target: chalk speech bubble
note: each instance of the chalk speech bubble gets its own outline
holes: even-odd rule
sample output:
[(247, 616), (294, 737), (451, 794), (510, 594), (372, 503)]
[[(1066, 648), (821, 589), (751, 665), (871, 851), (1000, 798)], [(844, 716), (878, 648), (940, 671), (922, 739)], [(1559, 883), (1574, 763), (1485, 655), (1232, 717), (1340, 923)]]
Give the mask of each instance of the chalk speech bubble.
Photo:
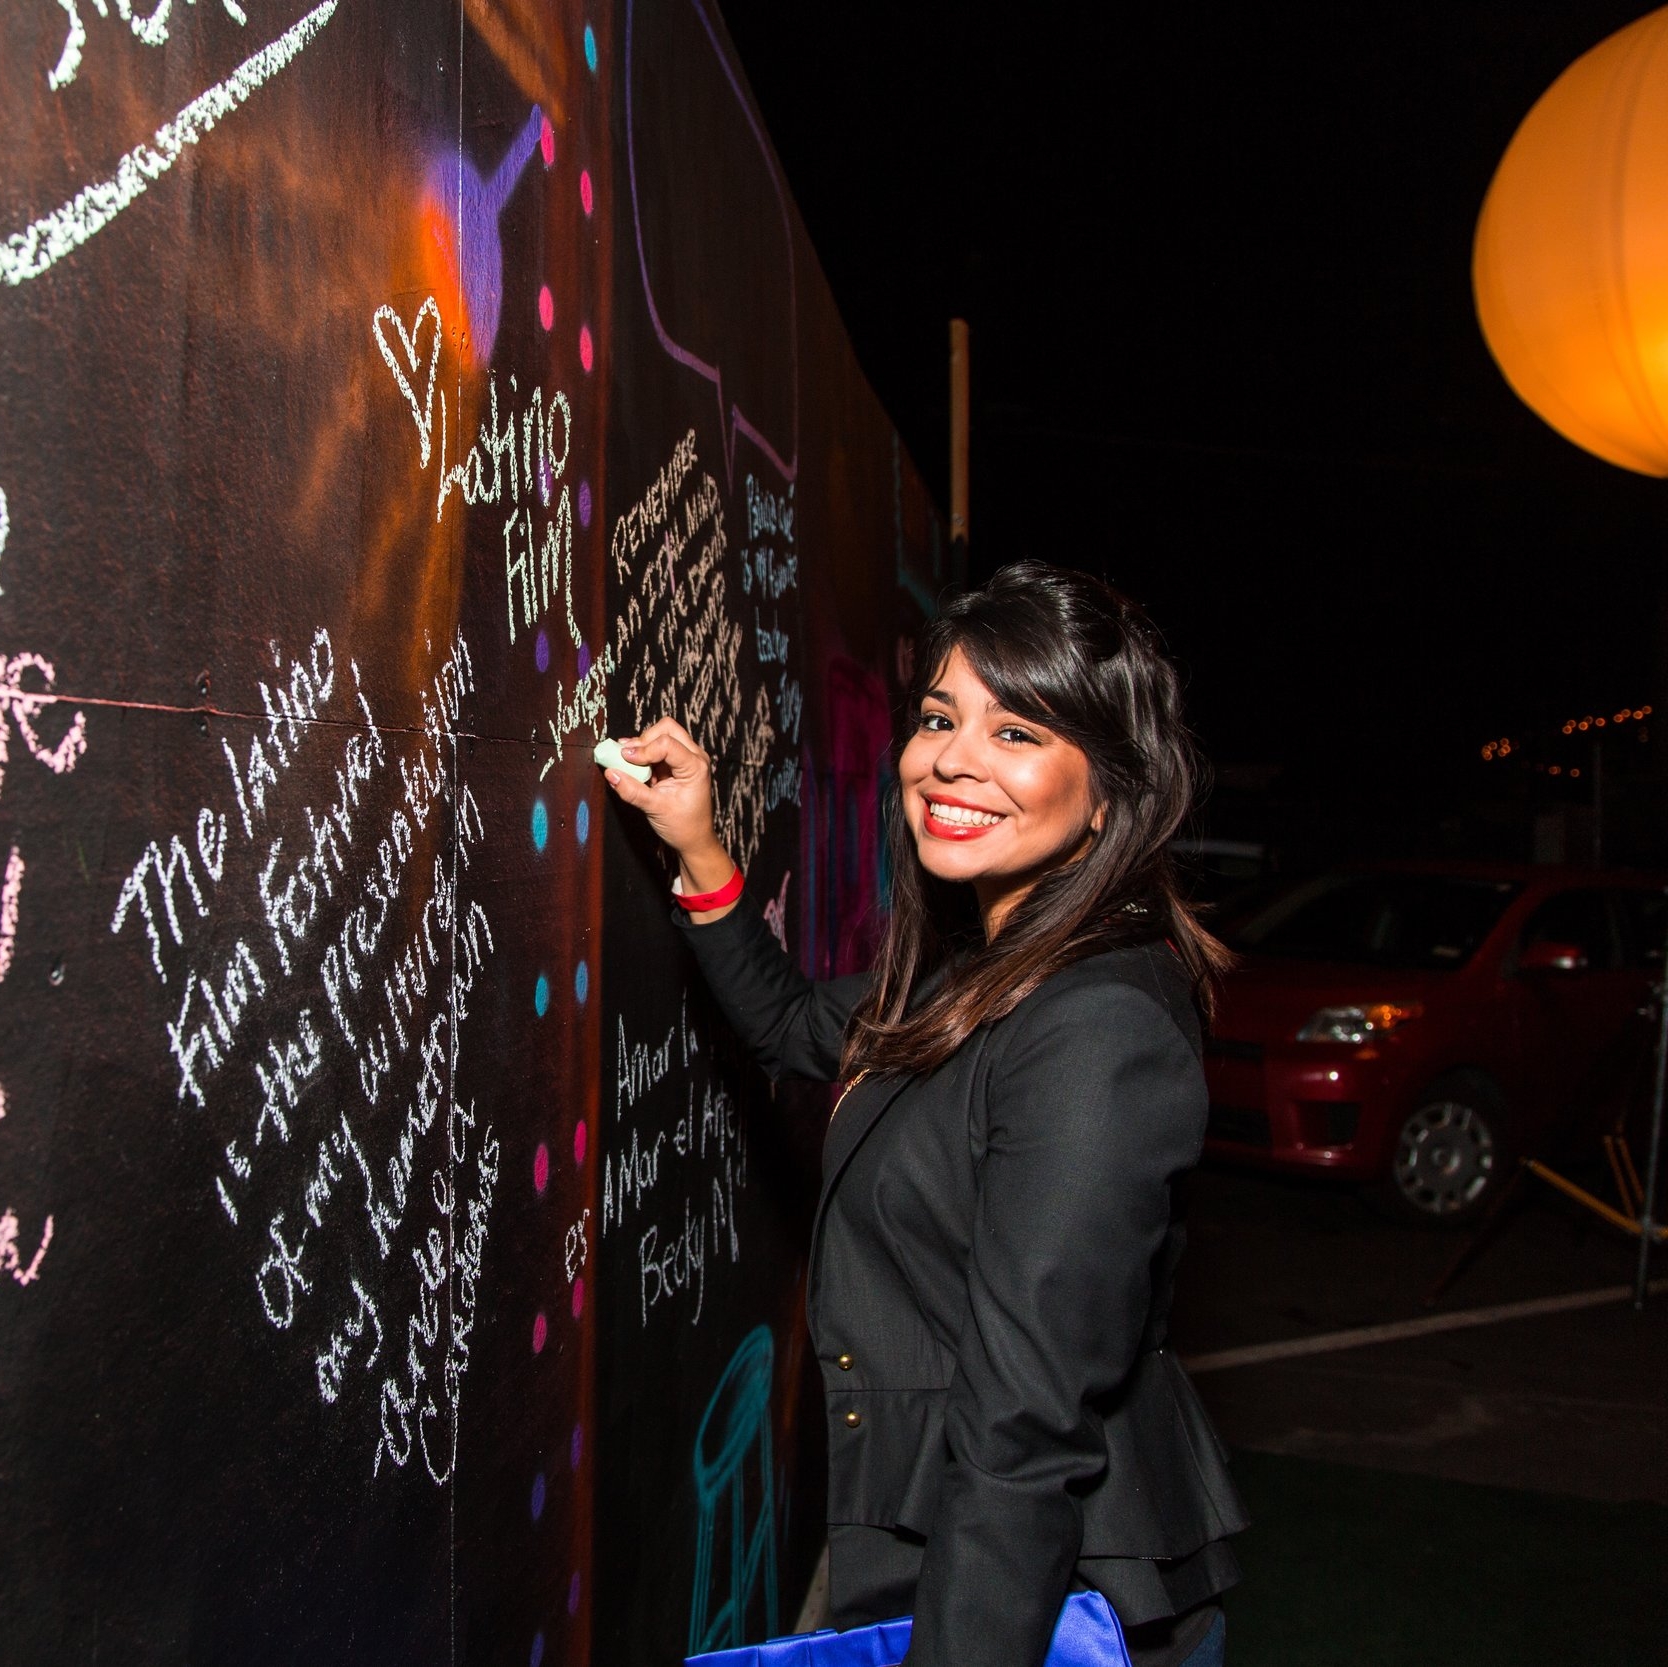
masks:
[(626, 129), (634, 228), (645, 302), (656, 335), (668, 355), (711, 385), (718, 403), (727, 474), (733, 481), (735, 436), (745, 434), (787, 482), (796, 479), (799, 435), (796, 295), (792, 228), (786, 198), (771, 149), (701, 0), (628, 0), (626, 11)]

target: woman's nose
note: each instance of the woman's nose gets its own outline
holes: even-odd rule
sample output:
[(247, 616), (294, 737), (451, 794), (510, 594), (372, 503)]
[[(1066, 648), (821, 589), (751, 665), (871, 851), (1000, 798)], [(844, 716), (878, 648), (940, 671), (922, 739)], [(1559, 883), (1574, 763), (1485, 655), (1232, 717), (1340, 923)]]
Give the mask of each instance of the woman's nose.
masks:
[(977, 746), (965, 729), (957, 729), (946, 736), (934, 760), (934, 773), (941, 779), (983, 775), (983, 771)]

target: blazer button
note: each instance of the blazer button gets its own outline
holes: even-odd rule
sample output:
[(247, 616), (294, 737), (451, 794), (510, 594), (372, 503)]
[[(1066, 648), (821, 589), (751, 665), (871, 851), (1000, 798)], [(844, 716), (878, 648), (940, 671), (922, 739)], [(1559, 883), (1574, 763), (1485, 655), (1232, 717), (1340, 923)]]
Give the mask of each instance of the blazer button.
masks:
[(861, 1414), (854, 1410), (847, 1412), (844, 1416), (844, 1421), (847, 1427), (855, 1429), (861, 1425), (862, 1421)]
[(855, 1363), (852, 1355), (848, 1353), (842, 1353), (837, 1360), (837, 1364), (842, 1371), (850, 1371)]

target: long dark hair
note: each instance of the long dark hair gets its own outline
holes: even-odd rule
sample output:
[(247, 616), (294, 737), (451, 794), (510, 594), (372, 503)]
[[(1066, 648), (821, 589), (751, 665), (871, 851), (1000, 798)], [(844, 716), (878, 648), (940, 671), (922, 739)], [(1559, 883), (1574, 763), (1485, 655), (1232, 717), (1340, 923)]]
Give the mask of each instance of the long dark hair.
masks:
[[(922, 633), (906, 719), (913, 728), (924, 696), (956, 649), (1002, 707), (1078, 746), (1089, 760), (1092, 797), (1103, 810), (1103, 824), (1084, 855), (1042, 876), (1014, 907), (987, 944), (968, 887), (934, 879), (922, 869), (899, 793), (889, 806), (887, 831), (892, 861), (891, 910), (871, 990), (853, 1015), (841, 1066), (846, 1077), (862, 1069), (922, 1073), (943, 1064), (977, 1027), (1005, 1016), (1050, 975), (1076, 960), (1106, 950), (1168, 939), (1192, 976), (1196, 1000), (1207, 1018), (1213, 1009), (1215, 976), (1230, 963), (1227, 950), (1203, 928), (1180, 894), (1168, 846), (1192, 809), (1200, 769), (1182, 714), (1179, 678), (1140, 606), (1097, 579), (1037, 562), (1021, 562), (1002, 568), (984, 588), (952, 600)], [(910, 1010), (923, 979), (949, 959), (951, 965), (939, 988)]]

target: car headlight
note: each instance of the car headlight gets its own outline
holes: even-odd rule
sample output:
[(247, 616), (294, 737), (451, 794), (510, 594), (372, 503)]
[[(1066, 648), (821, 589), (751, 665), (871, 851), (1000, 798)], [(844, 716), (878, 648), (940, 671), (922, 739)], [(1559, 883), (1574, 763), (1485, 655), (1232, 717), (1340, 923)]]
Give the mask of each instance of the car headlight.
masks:
[(1400, 1025), (1421, 1015), (1423, 1009), (1420, 1003), (1385, 1003), (1324, 1007), (1317, 1012), (1298, 1030), (1297, 1039), (1301, 1041), (1361, 1044), (1373, 1038), (1388, 1034)]

